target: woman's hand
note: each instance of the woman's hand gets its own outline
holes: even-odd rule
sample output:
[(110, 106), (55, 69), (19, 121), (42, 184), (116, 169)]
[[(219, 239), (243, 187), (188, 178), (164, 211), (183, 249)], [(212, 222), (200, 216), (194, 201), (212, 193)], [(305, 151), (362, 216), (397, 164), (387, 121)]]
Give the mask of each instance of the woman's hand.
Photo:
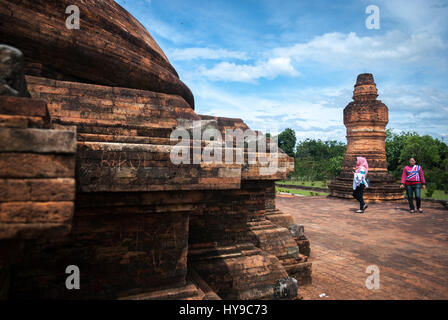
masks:
[(424, 183), (422, 187), (424, 188), (422, 189), (426, 189), (426, 185)]
[(404, 187), (404, 185), (402, 184), (400, 184), (400, 188), (403, 189)]

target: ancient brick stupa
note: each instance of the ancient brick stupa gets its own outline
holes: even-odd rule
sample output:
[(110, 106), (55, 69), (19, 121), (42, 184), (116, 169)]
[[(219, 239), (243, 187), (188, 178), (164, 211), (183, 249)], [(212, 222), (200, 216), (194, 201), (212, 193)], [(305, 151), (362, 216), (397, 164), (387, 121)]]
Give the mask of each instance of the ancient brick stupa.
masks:
[[(174, 164), (170, 157), (175, 142), (170, 137), (175, 128), (190, 130), (195, 121), (201, 133), (210, 127), (222, 133), (227, 129), (249, 130), (241, 119), (199, 115), (194, 110), (194, 97), (148, 31), (133, 17), (113, 0), (0, 0), (0, 41), (8, 46), (0, 47), (0, 298), (25, 299), (33, 298), (64, 299), (251, 299), (278, 298), (277, 283), (293, 276), (300, 285), (311, 282), (311, 264), (308, 260), (310, 245), (303, 233), (292, 231), (297, 229), (291, 216), (275, 208), (275, 180), (285, 179), (294, 167), (293, 159), (281, 152), (267, 156), (268, 161), (248, 163), (207, 162)], [(77, 5), (81, 13), (80, 30), (66, 28), (66, 7)], [(78, 266), (81, 286), (76, 290), (67, 290), (67, 266)], [(202, 135), (186, 146), (190, 155), (212, 143)], [(14, 74), (29, 91), (18, 97), (10, 73)], [(232, 144), (224, 146), (233, 152), (242, 151), (245, 160), (250, 154), (249, 148)], [(277, 160), (279, 169), (269, 174), (262, 174), (264, 168)], [(23, 66), (14, 68), (7, 61), (23, 61)]]
[(376, 99), (378, 95), (376, 85), (372, 74), (366, 73), (358, 75), (354, 88), (353, 101), (348, 104), (344, 110), (344, 124), (347, 129), (347, 150), (343, 161), (341, 174), (333, 181), (329, 185), (331, 196), (347, 198), (352, 198), (352, 192), (353, 168), (355, 167), (356, 157), (361, 156), (366, 158), (369, 164), (369, 170), (368, 177), (370, 181), (370, 186), (365, 191), (364, 198), (368, 200), (394, 200), (403, 198), (403, 193), (395, 179), (388, 173), (385, 148), (386, 128), (388, 121), (388, 109), (386, 105), (379, 100)]

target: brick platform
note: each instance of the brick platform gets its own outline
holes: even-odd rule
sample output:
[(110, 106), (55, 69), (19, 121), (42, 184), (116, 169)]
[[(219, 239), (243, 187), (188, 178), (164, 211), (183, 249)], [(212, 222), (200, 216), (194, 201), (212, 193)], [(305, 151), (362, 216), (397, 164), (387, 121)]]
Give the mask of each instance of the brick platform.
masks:
[[(304, 224), (307, 236), (312, 244), (311, 253), (311, 261), (313, 265), (313, 285), (298, 288), (305, 299), (448, 299), (448, 211), (439, 203), (423, 202), (424, 214), (410, 214), (406, 201), (370, 204), (364, 215), (353, 213), (357, 208), (357, 201), (322, 197), (300, 197), (285, 195), (278, 195), (276, 200), (277, 208), (292, 215), (295, 221)], [(368, 276), (365, 272), (368, 265), (377, 265), (380, 270), (380, 290), (368, 290), (364, 284)], [(329, 297), (319, 298), (320, 293), (324, 293)]]

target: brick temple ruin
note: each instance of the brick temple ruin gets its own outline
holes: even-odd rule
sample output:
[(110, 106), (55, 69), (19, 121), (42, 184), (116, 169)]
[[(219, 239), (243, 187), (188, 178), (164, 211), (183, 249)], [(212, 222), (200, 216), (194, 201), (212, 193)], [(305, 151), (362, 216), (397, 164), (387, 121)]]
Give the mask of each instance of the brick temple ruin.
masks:
[(347, 148), (342, 165), (342, 170), (339, 176), (329, 184), (330, 194), (332, 196), (346, 198), (353, 198), (352, 194), (353, 190), (353, 171), (356, 164), (356, 157), (361, 156), (367, 159), (369, 166), (369, 170), (368, 177), (370, 181), (369, 188), (365, 189), (364, 194), (364, 199), (374, 201), (403, 199), (403, 192), (400, 188), (394, 177), (388, 173), (385, 147), (386, 131), (386, 126), (388, 122), (388, 109), (386, 105), (377, 99), (378, 95), (376, 85), (372, 74), (365, 73), (358, 75), (356, 83), (354, 87), (353, 100), (344, 108), (344, 124), (347, 130)]
[[(19, 49), (23, 54), (27, 88), (31, 96), (16, 94), (0, 95), (0, 297), (16, 299), (31, 298), (96, 299), (243, 299), (273, 298), (275, 282), (291, 275), (300, 285), (311, 283), (311, 264), (308, 260), (310, 245), (301, 228), (297, 228), (291, 216), (275, 208), (275, 180), (284, 179), (294, 166), (293, 159), (282, 152), (268, 154), (268, 164), (259, 162), (239, 164), (216, 163), (172, 164), (170, 152), (176, 142), (169, 138), (175, 128), (192, 129), (192, 121), (200, 121), (200, 131), (212, 127), (224, 133), (226, 129), (249, 129), (242, 120), (201, 115), (194, 112), (194, 95), (181, 80), (161, 49), (142, 25), (114, 1), (76, 0), (0, 0), (0, 43)], [(81, 13), (81, 29), (66, 29), (66, 8), (77, 4)], [(65, 269), (72, 264), (80, 268), (80, 290), (67, 290), (65, 283), (68, 276)], [(279, 169), (270, 174), (259, 174), (275, 158)], [(212, 141), (194, 141), (188, 148), (204, 150)], [(244, 158), (250, 153), (244, 145)], [(3, 47), (3, 53), (14, 52)], [(15, 52), (15, 59), (22, 58)]]

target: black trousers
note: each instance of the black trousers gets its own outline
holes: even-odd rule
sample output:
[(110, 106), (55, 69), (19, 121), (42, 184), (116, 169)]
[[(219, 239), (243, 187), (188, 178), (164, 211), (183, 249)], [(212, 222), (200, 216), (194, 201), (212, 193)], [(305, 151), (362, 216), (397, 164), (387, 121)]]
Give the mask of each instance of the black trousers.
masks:
[(365, 186), (364, 184), (360, 184), (353, 192), (353, 197), (360, 202), (360, 210), (363, 210), (364, 208), (365, 203), (363, 198), (363, 194)]

